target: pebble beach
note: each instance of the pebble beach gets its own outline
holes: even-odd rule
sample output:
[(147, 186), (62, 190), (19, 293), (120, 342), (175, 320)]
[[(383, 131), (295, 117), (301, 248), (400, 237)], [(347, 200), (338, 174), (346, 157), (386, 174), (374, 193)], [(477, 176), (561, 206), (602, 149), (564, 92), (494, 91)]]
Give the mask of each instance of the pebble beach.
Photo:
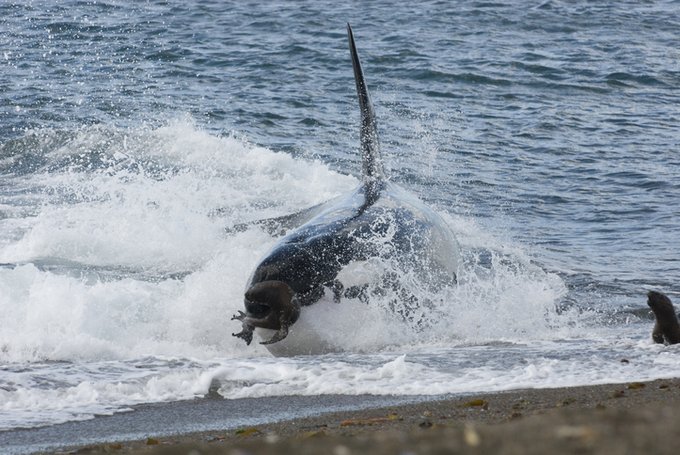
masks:
[(526, 390), (453, 398), (444, 400), (374, 409), (325, 414), (320, 416), (236, 429), (157, 437), (151, 433), (145, 439), (134, 441), (115, 441), (102, 444), (63, 449), (57, 453), (186, 454), (259, 454), (282, 453), (315, 454), (432, 454), (443, 453), (486, 454), (605, 453), (612, 454), (635, 453), (674, 453), (680, 442), (677, 424), (680, 419), (680, 378), (651, 381), (552, 389)]

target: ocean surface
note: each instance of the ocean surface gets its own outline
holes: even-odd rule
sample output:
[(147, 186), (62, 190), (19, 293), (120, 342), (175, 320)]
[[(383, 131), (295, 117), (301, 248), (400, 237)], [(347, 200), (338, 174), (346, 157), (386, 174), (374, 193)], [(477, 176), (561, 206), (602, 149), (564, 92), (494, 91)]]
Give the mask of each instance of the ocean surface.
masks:
[[(83, 1), (1, 1), (0, 7), (0, 430), (41, 427), (129, 411), (137, 405), (217, 397), (226, 400), (295, 396), (381, 396), (391, 399), (644, 380), (680, 376), (680, 349), (653, 344), (645, 292), (658, 289), (680, 303), (680, 3), (676, 1), (471, 1), (361, 2)], [(234, 225), (295, 212), (353, 189), (360, 182), (359, 114), (345, 28), (351, 22), (378, 117), (384, 158), (390, 178), (418, 196), (446, 219), (460, 242), (463, 260), (457, 287), (447, 290), (425, 332), (390, 313), (381, 302), (342, 305), (331, 315), (343, 353), (275, 359), (258, 342), (248, 346), (230, 335), (241, 325), (230, 317), (242, 307), (244, 287), (252, 269), (277, 239), (255, 225), (239, 232)]]

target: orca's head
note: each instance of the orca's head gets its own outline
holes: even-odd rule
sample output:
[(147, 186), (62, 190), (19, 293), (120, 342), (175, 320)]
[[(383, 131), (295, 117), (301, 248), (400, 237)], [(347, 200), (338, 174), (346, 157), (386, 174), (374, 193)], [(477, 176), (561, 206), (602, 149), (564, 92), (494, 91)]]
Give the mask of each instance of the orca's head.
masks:
[(300, 314), (300, 305), (296, 298), (293, 289), (283, 281), (273, 280), (254, 283), (245, 293), (244, 305), (246, 312), (234, 317), (243, 322), (243, 332), (235, 335), (246, 340), (249, 344), (252, 339), (252, 331), (256, 328), (274, 329), (276, 332), (271, 339), (262, 342), (262, 344), (272, 344), (282, 340), (287, 336), (289, 327), (296, 322)]

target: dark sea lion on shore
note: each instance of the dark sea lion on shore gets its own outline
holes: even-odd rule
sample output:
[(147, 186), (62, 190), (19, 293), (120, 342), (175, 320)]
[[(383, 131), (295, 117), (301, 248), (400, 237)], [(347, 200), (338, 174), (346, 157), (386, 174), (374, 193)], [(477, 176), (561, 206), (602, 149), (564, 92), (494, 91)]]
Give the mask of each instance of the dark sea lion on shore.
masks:
[[(422, 307), (420, 299), (402, 281), (404, 276), (435, 292), (455, 283), (459, 260), (458, 244), (449, 227), (441, 217), (412, 194), (386, 179), (383, 169), (376, 121), (350, 24), (347, 28), (350, 50), (361, 114), (360, 145), (362, 156), (362, 182), (353, 192), (296, 214), (258, 223), (261, 227), (293, 227), (260, 262), (251, 276), (245, 295), (244, 309), (232, 318), (242, 322), (242, 331), (233, 335), (251, 343), (255, 330), (269, 351), (276, 355), (292, 355), (329, 352), (338, 348), (328, 339), (327, 328), (311, 317), (309, 308), (325, 308), (332, 313), (325, 324), (334, 324), (333, 317), (342, 298), (357, 299), (369, 304), (372, 297), (388, 294), (396, 296), (390, 306), (395, 313), (407, 320)], [(361, 323), (362, 314), (352, 318)]]
[(680, 325), (677, 314), (671, 301), (667, 296), (659, 292), (653, 291), (648, 292), (648, 304), (654, 314), (656, 321), (652, 334), (653, 341), (657, 343), (675, 344), (680, 343)]

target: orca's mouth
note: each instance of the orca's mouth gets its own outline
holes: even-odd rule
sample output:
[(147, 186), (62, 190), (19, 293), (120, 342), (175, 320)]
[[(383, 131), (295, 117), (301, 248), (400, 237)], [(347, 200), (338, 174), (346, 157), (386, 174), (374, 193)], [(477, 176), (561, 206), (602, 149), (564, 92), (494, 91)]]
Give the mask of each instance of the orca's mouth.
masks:
[(276, 331), (272, 338), (260, 343), (265, 345), (275, 343), (286, 338), (289, 327), (297, 321), (300, 313), (300, 305), (296, 298), (293, 290), (284, 282), (271, 280), (254, 284), (245, 294), (245, 305), (246, 312), (241, 311), (231, 319), (242, 321), (242, 332), (232, 335), (245, 340), (248, 345), (251, 343), (254, 329), (259, 328), (271, 329)]

